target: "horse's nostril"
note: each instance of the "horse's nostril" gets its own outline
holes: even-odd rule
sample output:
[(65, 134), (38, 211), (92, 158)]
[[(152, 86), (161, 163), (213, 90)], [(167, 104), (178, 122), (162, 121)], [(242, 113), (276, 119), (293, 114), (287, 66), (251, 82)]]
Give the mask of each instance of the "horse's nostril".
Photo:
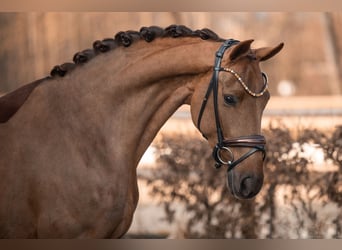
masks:
[(257, 192), (254, 191), (257, 189), (259, 188), (257, 187), (256, 186), (256, 182), (254, 178), (250, 177), (245, 177), (241, 182), (240, 189), (240, 193), (243, 198), (252, 198)]

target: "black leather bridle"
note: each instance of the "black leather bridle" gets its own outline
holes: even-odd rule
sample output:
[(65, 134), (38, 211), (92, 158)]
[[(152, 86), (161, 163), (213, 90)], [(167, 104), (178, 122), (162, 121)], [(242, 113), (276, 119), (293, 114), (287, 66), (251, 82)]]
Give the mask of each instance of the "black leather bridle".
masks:
[[(255, 93), (249, 90), (247, 86), (236, 72), (231, 69), (221, 67), (221, 61), (226, 50), (230, 47), (240, 42), (233, 39), (229, 39), (224, 42), (216, 53), (214, 68), (213, 74), (206, 93), (202, 103), (198, 118), (197, 126), (200, 132), (201, 131), (200, 127), (203, 114), (211, 92), (213, 93), (213, 99), (215, 120), (216, 124), (217, 138), (218, 141), (216, 145), (213, 149), (212, 155), (216, 163), (214, 167), (218, 168), (224, 165), (228, 166), (228, 171), (232, 170), (236, 166), (250, 156), (259, 151), (263, 153), (263, 161), (266, 156), (265, 146), (266, 142), (265, 137), (261, 135), (255, 135), (245, 136), (229, 139), (224, 139), (219, 117), (218, 106), (218, 79), (220, 71), (224, 71), (229, 72), (234, 75), (248, 93), (256, 98), (263, 95), (267, 89), (267, 76), (262, 72), (265, 82), (264, 86), (260, 93)], [(234, 155), (230, 148), (234, 147), (247, 148), (252, 148), (248, 152), (235, 161), (234, 159)], [(230, 155), (230, 159), (225, 161), (220, 154), (224, 151)], [(202, 132), (202, 136), (206, 137)]]

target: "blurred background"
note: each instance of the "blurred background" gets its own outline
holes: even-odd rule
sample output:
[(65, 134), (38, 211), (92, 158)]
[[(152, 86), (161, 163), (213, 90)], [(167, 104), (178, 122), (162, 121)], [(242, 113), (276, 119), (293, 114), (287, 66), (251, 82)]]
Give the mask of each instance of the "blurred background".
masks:
[(269, 74), (272, 81), (271, 90), (273, 95), (341, 95), (342, 87), (341, 81), (342, 73), (341, 65), (342, 55), (342, 32), (339, 28), (342, 23), (342, 13), (275, 13), (271, 12), (263, 13), (256, 12), (248, 13), (222, 13), (218, 12), (190, 13), (159, 12), (147, 13), (142, 12), (130, 13), (82, 13), (51, 13), (0, 13), (0, 39), (1, 47), (0, 54), (1, 92), (6, 92), (26, 83), (46, 76), (54, 65), (73, 60), (72, 55), (83, 49), (90, 48), (95, 40), (114, 36), (118, 31), (139, 30), (141, 26), (157, 25), (165, 27), (171, 24), (184, 24), (193, 29), (210, 28), (224, 38), (234, 38), (240, 40), (255, 38), (254, 46), (272, 46), (284, 41), (286, 46), (284, 52), (270, 63), (265, 64), (265, 69)]
[(227, 192), (224, 169), (215, 170), (210, 155), (210, 149), (192, 124), (187, 106), (181, 107), (164, 126), (138, 166), (140, 199), (133, 223), (126, 237), (133, 238), (342, 238), (342, 180), (340, 176), (342, 168), (342, 76), (342, 13), (304, 12), (289, 13), (285, 12), (193, 12), (114, 12), (79, 12), (75, 13), (47, 12), (43, 13), (0, 13), (0, 96), (30, 82), (48, 75), (53, 66), (71, 61), (75, 53), (91, 47), (95, 40), (113, 37), (119, 31), (138, 30), (143, 26), (155, 25), (165, 27), (171, 24), (183, 24), (193, 29), (210, 28), (223, 38), (234, 38), (239, 40), (254, 39), (253, 47), (274, 46), (281, 42), (285, 42), (285, 47), (279, 55), (262, 64), (262, 68), (269, 76), (271, 99), (264, 113), (263, 129), (268, 141), (268, 157), (265, 169), (266, 180), (261, 194), (253, 200), (245, 201), (236, 200)]

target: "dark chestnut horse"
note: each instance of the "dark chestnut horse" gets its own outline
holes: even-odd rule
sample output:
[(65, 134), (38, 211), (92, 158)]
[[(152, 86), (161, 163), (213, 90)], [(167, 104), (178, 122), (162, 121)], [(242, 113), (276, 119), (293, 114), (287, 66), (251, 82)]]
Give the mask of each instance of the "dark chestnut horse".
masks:
[(259, 192), (263, 182), (263, 165), (265, 154), (265, 140), (261, 134), (261, 117), (269, 96), (266, 77), (259, 68), (259, 63), (272, 57), (282, 49), (283, 44), (273, 47), (251, 49), (252, 40), (242, 41), (220, 39), (214, 32), (207, 29), (193, 31), (183, 26), (173, 25), (165, 29), (154, 27), (144, 27), (138, 32), (120, 32), (114, 38), (95, 42), (93, 48), (76, 54), (73, 63), (66, 63), (55, 67), (49, 77), (24, 86), (0, 98), (0, 238), (92, 238), (121, 237), (129, 228), (138, 200), (136, 167), (141, 157), (167, 119), (183, 104), (191, 104), (191, 113), (195, 124), (213, 147), (213, 155), (217, 166), (225, 165), (228, 169), (228, 177), (230, 190), (237, 198), (251, 198)]

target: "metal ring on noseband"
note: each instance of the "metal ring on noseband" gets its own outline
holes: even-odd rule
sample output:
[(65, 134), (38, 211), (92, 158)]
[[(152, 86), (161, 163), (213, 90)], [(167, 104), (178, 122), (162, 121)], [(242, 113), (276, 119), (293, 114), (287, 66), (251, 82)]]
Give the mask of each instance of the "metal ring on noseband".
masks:
[[(222, 165), (230, 165), (234, 160), (234, 156), (232, 151), (227, 147), (220, 147), (216, 146), (215, 148), (214, 146), (214, 150), (213, 152), (214, 158), (216, 162), (221, 164)], [(224, 161), (220, 155), (222, 150), (224, 150), (229, 153), (231, 160)], [(219, 167), (217, 163), (215, 166), (218, 167)]]

